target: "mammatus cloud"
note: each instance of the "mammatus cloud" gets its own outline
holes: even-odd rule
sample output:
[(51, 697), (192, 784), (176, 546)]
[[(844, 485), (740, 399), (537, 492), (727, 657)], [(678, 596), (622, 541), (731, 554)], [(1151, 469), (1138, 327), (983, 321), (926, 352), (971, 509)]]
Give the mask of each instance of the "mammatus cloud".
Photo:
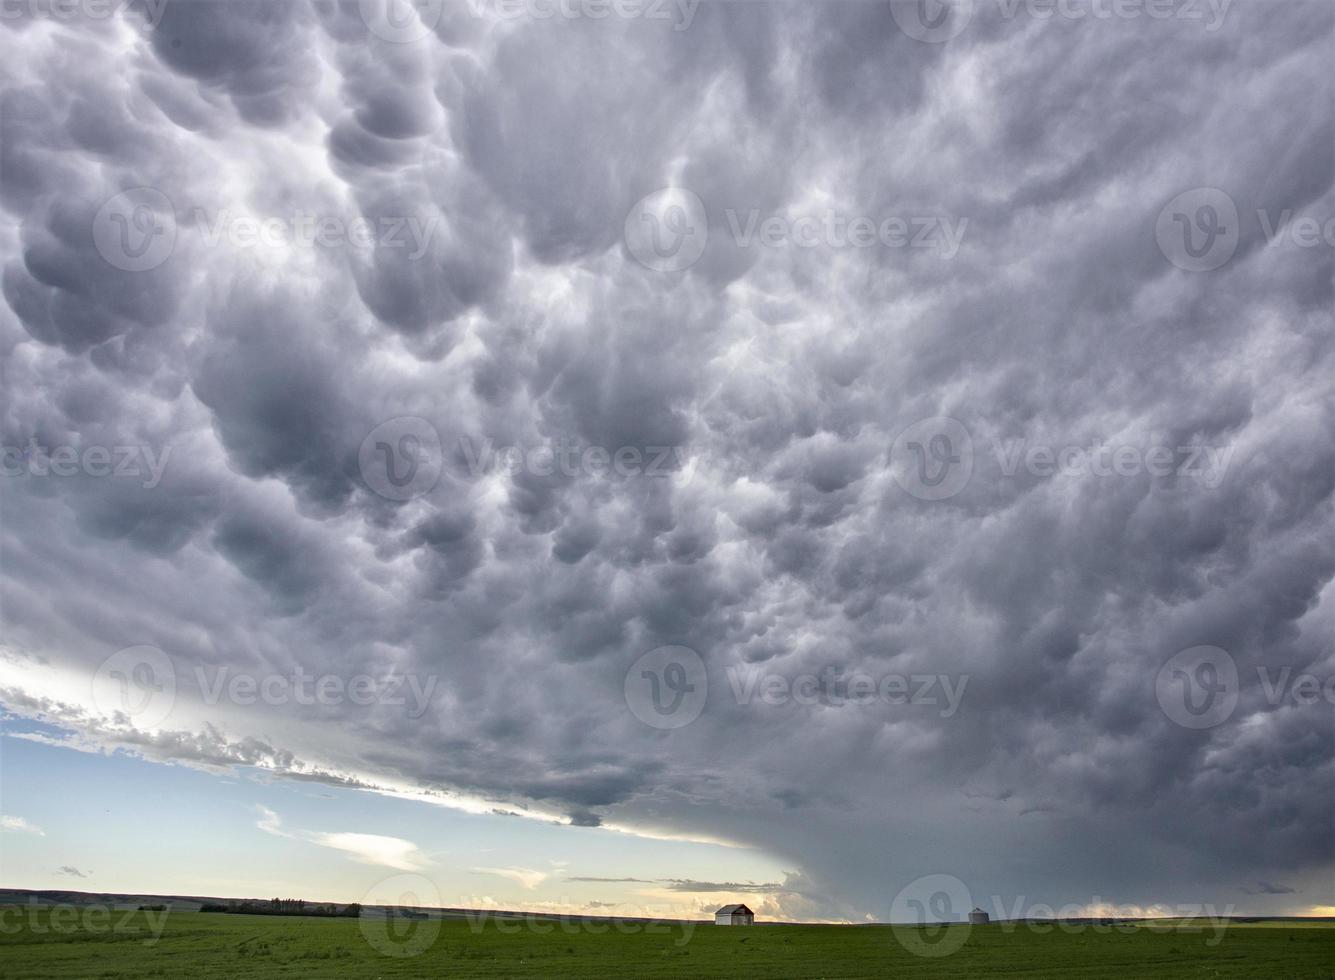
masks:
[(290, 831), (285, 829), (278, 815), (267, 807), (258, 807), (261, 815), (256, 827), (272, 835), (303, 841), (343, 852), (358, 862), (406, 871), (417, 871), (427, 866), (429, 862), (413, 843), (404, 839), (380, 835), (349, 832), (336, 832)]
[[(0, 312), (5, 708), (59, 727), (61, 744), (214, 768), (242, 767), (593, 828), (753, 846), (795, 872), (761, 914), (858, 920), (888, 915), (898, 891), (928, 874), (953, 875), (972, 892), (1060, 904), (1224, 902), (1251, 888), (1257, 909), (1332, 903), (1335, 720), (1323, 686), (1335, 673), (1335, 334), (1331, 324), (1335, 158), (1329, 61), (1335, 10), (1318, 0), (1205, 5), (1202, 16), (1033, 17), (1029, 5), (976, 3), (969, 21), (913, 22), (914, 3), (706, 3), (673, 17), (535, 18), (483, 4), (433, 4), (416, 22), (374, 16), (375, 4), (167, 1), (110, 12), (0, 19)], [(409, 841), (303, 830), (300, 839), (396, 869), (421, 864)]]

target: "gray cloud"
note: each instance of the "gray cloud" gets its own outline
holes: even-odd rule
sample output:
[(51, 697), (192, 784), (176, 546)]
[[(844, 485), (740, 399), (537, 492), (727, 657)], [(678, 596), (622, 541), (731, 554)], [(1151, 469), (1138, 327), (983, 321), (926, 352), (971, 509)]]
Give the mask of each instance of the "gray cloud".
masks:
[(1243, 888), (1244, 894), (1253, 895), (1286, 895), (1295, 894), (1297, 890), (1291, 887), (1281, 884), (1274, 884), (1260, 880), (1253, 889)]
[[(1331, 902), (1334, 719), (1327, 704), (1269, 698), (1257, 670), (1335, 675), (1335, 369), (1331, 247), (1268, 241), (1260, 217), (1335, 215), (1330, 54), (1335, 11), (1321, 2), (1233, 3), (1222, 25), (1141, 18), (1042, 21), (987, 3), (949, 44), (913, 40), (881, 3), (704, 3), (686, 31), (649, 20), (491, 22), (454, 3), (411, 44), (375, 36), (354, 3), (188, 2), (115, 21), (0, 20), (0, 351), (4, 352), (3, 445), (172, 447), (159, 484), (109, 476), (4, 476), (5, 634), (15, 657), (89, 672), (118, 648), (152, 643), (177, 663), (179, 713), (159, 732), (104, 728), (27, 690), (6, 692), (8, 709), (159, 760), (480, 798), (499, 810), (750, 844), (795, 870), (780, 899), (791, 915), (885, 916), (897, 890), (924, 873), (954, 873), (978, 896), (1025, 894), (1036, 901), (1226, 901), (1246, 881), (1255, 900)], [(431, 709), (416, 719), (388, 705), (286, 705), (243, 715), (192, 714), (194, 666), (439, 679)], [(924, 248), (744, 247), (728, 229), (750, 211), (796, 218), (831, 207), (849, 216), (968, 219), (954, 257)], [(740, 668), (794, 678), (832, 671), (969, 678), (958, 708), (745, 702), (732, 693)], [(1217, 485), (1193, 477), (1009, 471), (1004, 446), (1207, 446), (1231, 454)], [(249, 247), (208, 235), (220, 213), (288, 218), (298, 212), (431, 228), (422, 247)], [(625, 674), (642, 654), (665, 643), (691, 646), (705, 661), (709, 696), (698, 720), (671, 732), (645, 725), (626, 708)], [(1175, 652), (1207, 643), (1228, 650), (1243, 679), (1231, 718), (1204, 731), (1177, 726), (1156, 701), (1155, 674)], [(700, 196), (710, 237), (695, 265), (662, 274), (643, 267), (623, 240), (625, 218), (645, 194), (676, 184)], [(1224, 189), (1239, 211), (1236, 252), (1214, 272), (1183, 272), (1156, 245), (1156, 218), (1175, 196), (1200, 186)], [(959, 420), (974, 443), (972, 478), (947, 500), (916, 498), (894, 479), (891, 447), (909, 425), (940, 415)], [(676, 447), (694, 468), (671, 475), (469, 468), (467, 449), (490, 446)], [(91, 228), (108, 198), (145, 186), (171, 202), (175, 246), (153, 269), (125, 272), (100, 253)], [(381, 422), (425, 418), (441, 437), (440, 478), (408, 501), (379, 494), (359, 462), (363, 441)]]

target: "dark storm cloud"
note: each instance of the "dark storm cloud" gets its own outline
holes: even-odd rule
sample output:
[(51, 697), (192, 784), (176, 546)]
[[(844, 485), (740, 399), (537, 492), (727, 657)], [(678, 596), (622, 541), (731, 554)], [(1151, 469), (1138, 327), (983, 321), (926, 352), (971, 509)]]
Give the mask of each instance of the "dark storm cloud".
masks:
[(211, 410), (214, 425), (231, 464), (251, 478), (280, 477), (304, 498), (326, 506), (338, 506), (352, 493), (352, 465), (340, 432), (351, 412), (342, 389), (340, 359), (333, 345), (319, 343), (308, 326), (291, 315), (296, 304), (282, 294), (239, 298), (212, 326), (213, 336), (192, 377), (194, 395)]
[[(1334, 724), (1329, 705), (1272, 693), (1259, 678), (1335, 675), (1335, 420), (1331, 244), (1295, 245), (1298, 218), (1335, 216), (1330, 58), (1335, 12), (1323, 3), (1234, 2), (1216, 27), (1179, 18), (1034, 18), (1025, 6), (982, 2), (949, 44), (916, 40), (885, 3), (703, 3), (685, 29), (647, 19), (496, 19), (448, 3), (404, 44), (372, 28), (360, 3), (185, 3), (153, 18), (0, 21), (3, 446), (171, 448), (159, 483), (94, 476), (3, 476), (6, 640), (14, 656), (91, 671), (114, 650), (148, 642), (175, 659), (179, 709), (158, 731), (104, 725), (77, 707), (13, 689), (10, 709), (151, 758), (492, 803), (498, 812), (757, 846), (795, 870), (782, 885), (671, 881), (673, 890), (766, 892), (767, 911), (800, 916), (886, 916), (896, 891), (921, 874), (954, 873), (979, 897), (1022, 895), (1049, 902), (1331, 901)], [(198, 710), (194, 666), (437, 679), (429, 709), (419, 716), (383, 705), (278, 705), (249, 715)], [(640, 655), (664, 643), (693, 647), (706, 665), (709, 695), (698, 720), (672, 731), (644, 724), (627, 709), (625, 676)], [(1177, 724), (1156, 698), (1156, 674), (1175, 652), (1207, 643), (1228, 650), (1241, 679), (1230, 718), (1200, 731)], [(743, 243), (748, 215), (793, 219), (827, 212), (958, 233), (953, 248)], [(623, 235), (637, 200), (668, 185), (696, 193), (710, 234), (690, 267), (653, 272)], [(972, 478), (944, 500), (915, 497), (893, 475), (895, 439), (918, 420), (956, 418), (973, 441)], [(1185, 272), (1155, 235), (1159, 214), (1178, 194), (1218, 187), (1238, 211), (1233, 256), (1214, 271)], [(1213, 449), (1214, 470), (1057, 475), (1023, 463), (1027, 447)], [(300, 213), (403, 229), (397, 243), (247, 246), (219, 216), (293, 219)], [(175, 238), (141, 270), (91, 230), (114, 196), (144, 187)], [(370, 470), (403, 416), (426, 420), (439, 437), (436, 479), (400, 496)], [(568, 445), (608, 454), (674, 450), (665, 473), (499, 464), (482, 453)], [(841, 704), (841, 685), (855, 675), (933, 678), (929, 702)], [(745, 696), (747, 673), (818, 680), (813, 703)]]
[(1278, 885), (1263, 881), (1257, 883), (1254, 889), (1243, 888), (1244, 893), (1251, 895), (1257, 894), (1264, 895), (1281, 895), (1294, 894), (1297, 890), (1282, 884)]
[(151, 34), (155, 55), (172, 69), (226, 93), (242, 117), (255, 125), (274, 126), (290, 120), (320, 80), (321, 66), (308, 44), (314, 18), (310, 4), (267, 3), (263, 0), (234, 0), (228, 3), (166, 3), (161, 20)]
[(165, 325), (178, 310), (182, 283), (174, 280), (167, 266), (134, 277), (109, 271), (92, 245), (87, 232), (101, 203), (90, 195), (82, 199), (63, 197), (51, 200), (45, 220), (33, 216), (23, 227), (25, 238), (22, 259), (6, 266), (3, 291), (12, 308), (35, 338), (80, 353), (124, 334), (137, 327), (156, 328)]

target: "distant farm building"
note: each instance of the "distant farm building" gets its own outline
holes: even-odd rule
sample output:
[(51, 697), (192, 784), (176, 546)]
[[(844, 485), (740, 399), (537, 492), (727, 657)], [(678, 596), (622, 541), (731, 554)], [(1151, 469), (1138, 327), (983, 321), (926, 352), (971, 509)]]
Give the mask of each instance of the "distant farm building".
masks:
[(715, 925), (754, 925), (754, 913), (745, 904), (730, 904), (718, 909), (715, 914)]
[(976, 907), (968, 914), (968, 921), (970, 925), (979, 925), (988, 924), (990, 920), (988, 913)]

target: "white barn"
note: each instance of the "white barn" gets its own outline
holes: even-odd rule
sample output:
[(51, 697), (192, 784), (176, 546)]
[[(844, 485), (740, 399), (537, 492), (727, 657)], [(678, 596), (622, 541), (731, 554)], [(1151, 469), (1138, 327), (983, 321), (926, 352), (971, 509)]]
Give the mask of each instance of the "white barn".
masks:
[(715, 925), (754, 925), (754, 913), (745, 904), (731, 904), (721, 907), (715, 914)]

